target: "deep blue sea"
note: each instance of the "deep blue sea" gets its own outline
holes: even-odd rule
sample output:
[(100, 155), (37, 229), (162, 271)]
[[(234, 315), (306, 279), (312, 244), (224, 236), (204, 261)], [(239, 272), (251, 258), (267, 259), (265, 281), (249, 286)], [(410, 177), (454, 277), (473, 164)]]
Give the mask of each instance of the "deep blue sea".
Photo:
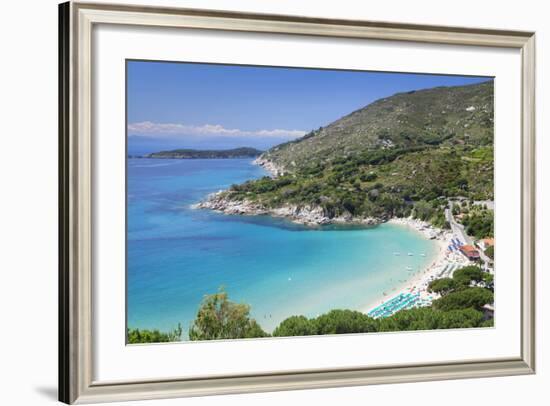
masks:
[(436, 253), (436, 244), (404, 226), (386, 224), (366, 229), (321, 228), (313, 229), (265, 216), (241, 216), (220, 214), (209, 210), (191, 209), (191, 205), (205, 198), (208, 194), (241, 182), (267, 175), (263, 169), (252, 164), (250, 159), (186, 160), (128, 159), (128, 232), (127, 297), (128, 327), (170, 329), (181, 323), (185, 333), (194, 317), (204, 295), (214, 293), (223, 285), (231, 300), (250, 304), (253, 315), (265, 330), (270, 331), (282, 320), (292, 315), (315, 316), (335, 308), (360, 309), (382, 297), (382, 291), (390, 294), (395, 287), (428, 264)]

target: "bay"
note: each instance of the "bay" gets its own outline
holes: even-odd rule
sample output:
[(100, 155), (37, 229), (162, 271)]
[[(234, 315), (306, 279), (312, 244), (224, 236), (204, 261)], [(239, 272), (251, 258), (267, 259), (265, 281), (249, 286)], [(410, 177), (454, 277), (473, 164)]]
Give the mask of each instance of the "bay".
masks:
[(383, 292), (390, 294), (414, 273), (428, 266), (437, 251), (437, 245), (412, 229), (394, 224), (383, 224), (372, 228), (332, 227), (310, 228), (272, 217), (227, 215), (190, 207), (210, 194), (238, 183), (268, 175), (262, 168), (253, 164), (251, 159), (129, 159), (127, 175), (128, 202), (127, 211), (127, 309), (128, 327), (168, 330), (182, 323), (185, 335), (205, 294), (213, 294), (223, 285), (231, 300), (249, 304), (253, 316), (266, 331), (270, 331), (283, 320), (292, 315), (316, 316), (332, 309), (365, 310), (365, 306), (383, 298)]

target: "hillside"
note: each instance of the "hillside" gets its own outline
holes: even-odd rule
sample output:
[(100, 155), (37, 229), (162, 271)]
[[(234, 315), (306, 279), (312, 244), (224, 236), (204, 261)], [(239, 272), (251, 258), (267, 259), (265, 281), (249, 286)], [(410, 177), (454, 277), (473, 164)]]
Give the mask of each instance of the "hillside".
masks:
[(262, 157), (290, 170), (302, 164), (309, 164), (317, 160), (321, 163), (327, 163), (335, 158), (354, 155), (368, 149), (391, 148), (409, 148), (417, 146), (444, 146), (463, 145), (480, 146), (493, 145), (493, 80), (480, 84), (455, 87), (441, 87), (399, 94), (379, 100), (345, 116), (327, 126), (311, 132), (300, 139), (277, 146), (266, 152)]
[(262, 152), (262, 151), (253, 148), (245, 147), (237, 148), (225, 150), (206, 150), (184, 149), (179, 149), (167, 151), (162, 151), (146, 155), (145, 158), (170, 159), (217, 159), (240, 158), (258, 157)]
[(276, 146), (262, 154), (256, 161), (277, 175), (232, 186), (229, 190), (212, 197), (201, 205), (227, 212), (249, 214), (266, 213), (285, 216), (307, 223), (323, 223), (355, 221), (373, 223), (395, 216), (407, 216), (414, 212), (417, 216), (441, 226), (445, 223), (443, 212), (449, 198), (460, 196), (475, 200), (493, 200), (493, 81), (480, 84), (456, 87), (442, 87), (399, 94), (379, 100), (297, 140)]

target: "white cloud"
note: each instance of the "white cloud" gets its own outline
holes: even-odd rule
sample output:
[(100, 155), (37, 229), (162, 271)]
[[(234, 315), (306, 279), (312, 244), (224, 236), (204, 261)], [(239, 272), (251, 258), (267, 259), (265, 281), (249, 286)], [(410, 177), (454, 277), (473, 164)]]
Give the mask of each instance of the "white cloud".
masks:
[(264, 129), (255, 131), (249, 131), (237, 129), (228, 129), (220, 125), (205, 124), (198, 126), (179, 123), (156, 123), (149, 121), (130, 123), (128, 126), (128, 132), (130, 136), (145, 136), (149, 137), (153, 136), (174, 137), (185, 135), (200, 135), (223, 136), (232, 136), (237, 137), (248, 136), (271, 137), (280, 137), (297, 138), (305, 135), (306, 131), (296, 130), (277, 129), (269, 130)]

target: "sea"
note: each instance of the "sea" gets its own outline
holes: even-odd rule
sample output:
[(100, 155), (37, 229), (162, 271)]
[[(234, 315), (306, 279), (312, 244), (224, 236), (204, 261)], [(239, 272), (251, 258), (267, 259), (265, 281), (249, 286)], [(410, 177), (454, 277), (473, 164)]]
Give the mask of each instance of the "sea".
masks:
[(242, 182), (269, 175), (260, 167), (254, 164), (252, 159), (136, 159), (127, 160), (127, 320), (129, 328), (169, 330), (181, 323), (185, 336), (205, 295), (212, 294), (223, 288), (231, 301), (249, 304), (252, 317), (269, 333), (284, 319), (293, 315), (317, 316), (333, 309), (348, 309), (365, 311), (365, 307), (390, 295), (416, 273), (426, 268), (437, 254), (437, 245), (414, 230), (402, 225), (386, 224), (365, 228), (336, 226), (309, 227), (296, 224), (284, 219), (265, 216), (228, 215), (191, 207), (212, 193)]

